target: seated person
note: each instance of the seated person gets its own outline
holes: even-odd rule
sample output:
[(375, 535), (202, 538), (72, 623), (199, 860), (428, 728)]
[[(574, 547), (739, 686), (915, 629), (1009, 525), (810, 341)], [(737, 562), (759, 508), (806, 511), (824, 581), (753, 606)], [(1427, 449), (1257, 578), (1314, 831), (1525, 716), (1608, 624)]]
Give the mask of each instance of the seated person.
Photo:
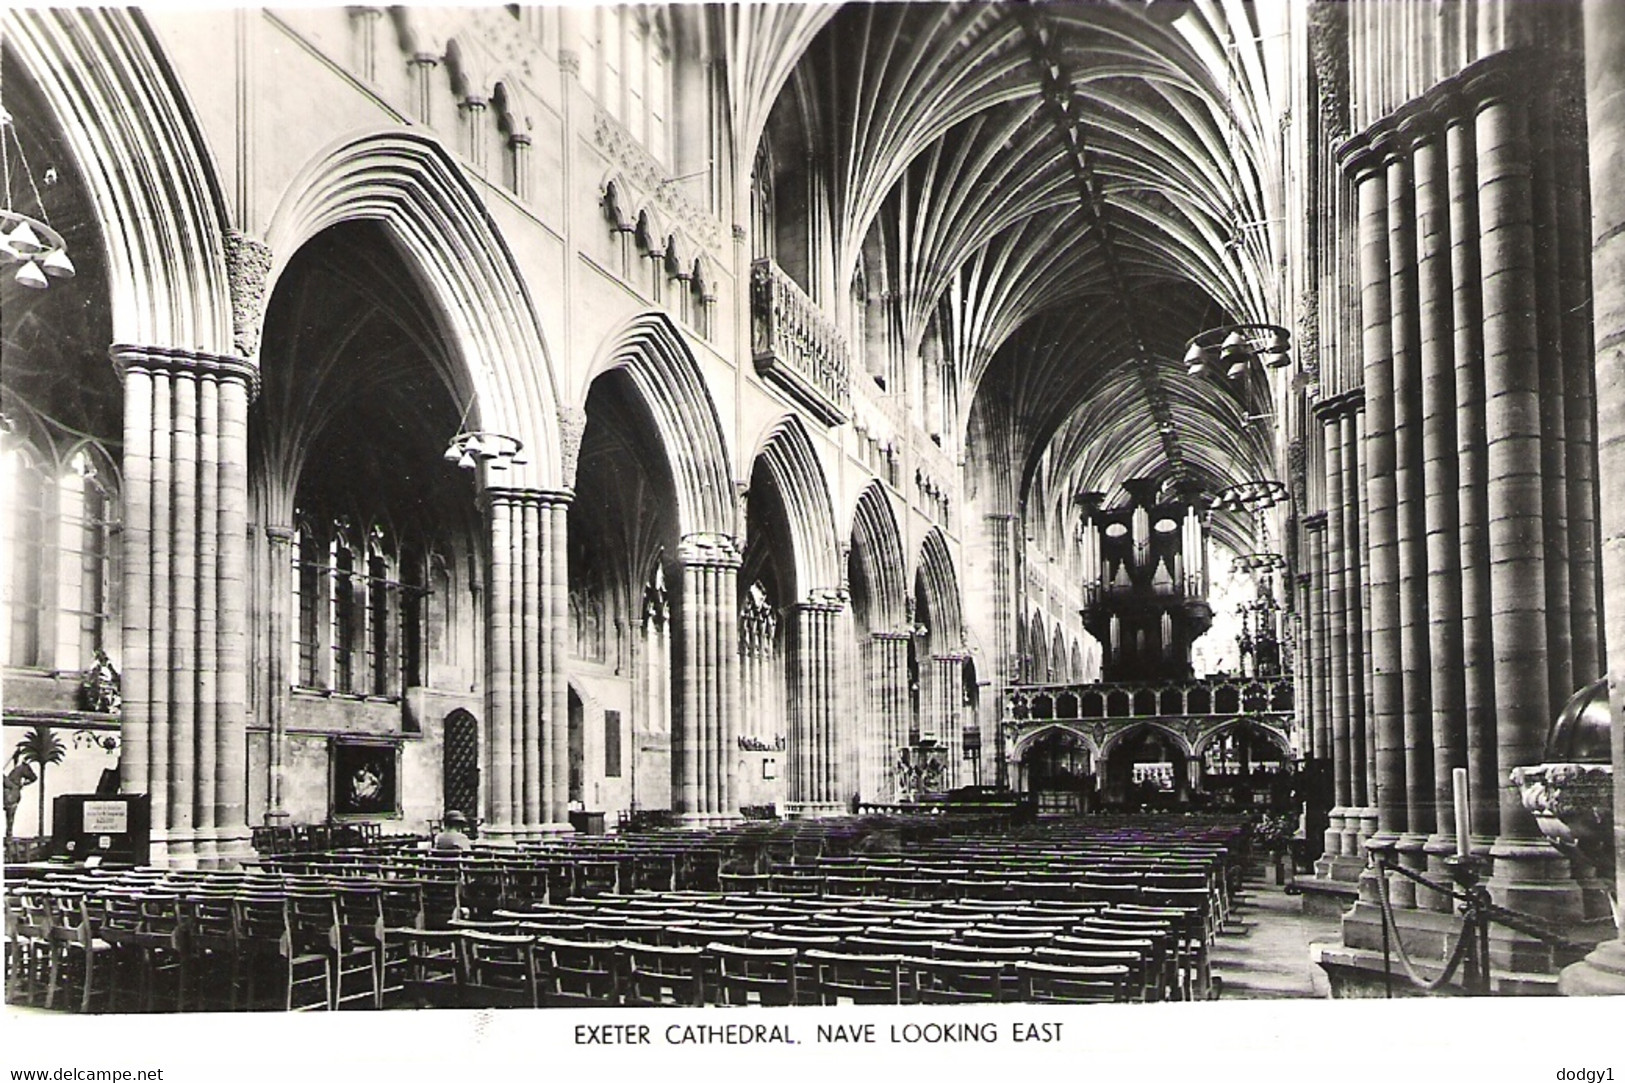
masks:
[(453, 809), (447, 812), (443, 818), (441, 830), (432, 838), (431, 849), (438, 852), (448, 852), (467, 851), (472, 849), (473, 841), (467, 832), (468, 820), (461, 811)]

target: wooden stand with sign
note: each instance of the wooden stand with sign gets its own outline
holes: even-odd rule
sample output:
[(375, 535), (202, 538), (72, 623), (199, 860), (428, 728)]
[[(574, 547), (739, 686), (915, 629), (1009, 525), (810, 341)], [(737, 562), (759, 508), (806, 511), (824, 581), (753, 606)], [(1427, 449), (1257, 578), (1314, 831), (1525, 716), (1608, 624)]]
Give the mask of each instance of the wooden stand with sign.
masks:
[(150, 852), (150, 799), (148, 795), (110, 795), (71, 794), (57, 796), (53, 803), (52, 855), (81, 862), (94, 857), (107, 864), (142, 865), (148, 863)]

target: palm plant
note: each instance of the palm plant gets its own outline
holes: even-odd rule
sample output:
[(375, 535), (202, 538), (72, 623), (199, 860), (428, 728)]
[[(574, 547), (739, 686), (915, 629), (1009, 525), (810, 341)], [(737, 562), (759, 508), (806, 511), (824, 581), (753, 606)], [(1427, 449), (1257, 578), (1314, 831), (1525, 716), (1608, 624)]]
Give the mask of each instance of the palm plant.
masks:
[(38, 765), (38, 802), (39, 806), (38, 829), (41, 836), (45, 835), (46, 775), (48, 765), (62, 763), (66, 756), (67, 749), (60, 735), (46, 722), (32, 727), (14, 749), (11, 758), (12, 764), (23, 763)]

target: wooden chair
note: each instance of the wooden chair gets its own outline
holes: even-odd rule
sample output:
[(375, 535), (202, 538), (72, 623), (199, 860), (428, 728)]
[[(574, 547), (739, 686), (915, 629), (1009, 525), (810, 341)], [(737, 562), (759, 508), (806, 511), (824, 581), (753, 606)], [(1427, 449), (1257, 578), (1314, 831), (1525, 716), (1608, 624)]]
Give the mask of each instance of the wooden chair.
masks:
[(1152, 943), (1154, 959), (1149, 961), (1159, 973), (1159, 985), (1165, 990), (1167, 999), (1191, 999), (1190, 973), (1178, 934), (1170, 923), (1154, 919), (1142, 920), (1112, 915), (1108, 912), (1088, 919), (1074, 927), (1073, 936), (1093, 939), (1104, 938), (1146, 941)]
[(1106, 948), (1084, 948), (1071, 943), (1063, 947), (1047, 947), (1034, 950), (1033, 962), (1073, 967), (1101, 967), (1122, 966), (1128, 970), (1123, 999), (1143, 1002), (1148, 999), (1144, 956), (1135, 951)]
[(629, 1006), (702, 1006), (705, 1002), (705, 981), (707, 966), (704, 949), (697, 946), (661, 946), (624, 942), (620, 946), (620, 997), (623, 1004)]
[(1097, 1003), (1126, 1001), (1129, 977), (1127, 966), (1068, 966), (1022, 960), (1014, 965), (1020, 988), (1020, 1000), (1030, 1003)]
[(419, 1007), (446, 1007), (459, 1005), (461, 1001), (465, 960), (462, 942), (465, 934), (457, 931), (401, 928), (387, 934), (402, 948), (403, 961), (401, 967), (402, 996), (406, 1003)]
[(569, 940), (548, 936), (537, 936), (534, 941), (540, 1003), (545, 1006), (614, 1005), (617, 1001), (617, 943), (587, 940)]
[(5, 980), (7, 1002), (29, 1005), (42, 1004), (48, 992), (50, 960), (50, 921), (45, 890), (28, 884), (7, 886), (4, 895), (5, 935), (6, 939)]
[(287, 1011), (328, 1010), (332, 1005), (332, 964), (326, 941), (332, 920), (302, 926), (296, 937), (289, 895), (240, 895), (235, 904), (236, 939), (246, 980), (246, 1006), (251, 1010), (260, 1006), (255, 992), (266, 972), (274, 972), (283, 992), (282, 1009)]
[(1001, 962), (954, 959), (928, 959), (910, 956), (903, 959), (904, 971), (912, 978), (912, 984), (905, 984), (903, 995), (906, 1003), (931, 1004), (980, 1003), (1000, 1001), (1004, 996), (1005, 965)]
[(702, 948), (712, 943), (721, 943), (736, 947), (745, 947), (749, 941), (752, 930), (728, 924), (709, 922), (682, 922), (666, 926), (666, 941), (669, 945)]
[(353, 881), (333, 886), (337, 919), (335, 945), (335, 1008), (350, 1002), (368, 1002), (375, 1009), (382, 1007), (384, 983), (386, 928), (381, 887), (374, 883)]
[(970, 945), (997, 947), (1020, 947), (1037, 948), (1048, 944), (1062, 929), (1054, 926), (1022, 930), (1008, 930), (991, 928), (984, 925), (965, 930), (960, 937), (961, 942)]
[(812, 968), (814, 1004), (896, 1005), (902, 1003), (902, 974), (903, 960), (902, 956), (855, 954), (809, 949), (802, 953), (801, 962)]
[(192, 979), (192, 1009), (237, 1011), (245, 977), (242, 957), (237, 940), (233, 895), (212, 893), (193, 886), (179, 900), (187, 928), (186, 947), (189, 973)]
[(95, 933), (101, 903), (88, 890), (53, 889), (47, 896), (49, 967), (45, 1004), (48, 1009), (55, 1007), (58, 990), (65, 989), (71, 997), (77, 991), (78, 1011), (89, 1012), (97, 999), (105, 1000), (108, 989), (107, 983), (98, 984), (98, 963), (104, 973), (111, 960), (113, 947)]
[(1035, 953), (1035, 961), (1066, 962), (1057, 956), (1051, 958), (1049, 953), (1105, 953), (1124, 957), (1101, 961), (1130, 966), (1130, 990), (1136, 1000), (1157, 1001), (1175, 995), (1176, 989), (1170, 987), (1154, 942), (1148, 939), (1104, 936), (1059, 936), (1048, 947)]
[(722, 891), (728, 894), (742, 893), (750, 894), (771, 889), (771, 876), (766, 874), (723, 872), (718, 875)]
[(929, 952), (929, 941), (907, 939), (885, 935), (885, 930), (875, 930), (859, 936), (846, 937), (842, 943), (843, 950), (855, 954), (891, 955), (908, 956)]
[[(166, 1010), (184, 1011), (187, 1003), (190, 972), (190, 925), (179, 894), (149, 889), (141, 892), (136, 899), (140, 923), (139, 932), (133, 937), (125, 937), (125, 946), (133, 951), (139, 986), (139, 1011), (158, 1011), (161, 1000), (167, 1004)], [(103, 938), (108, 939), (104, 927)]]
[(767, 1006), (788, 1006), (798, 1003), (798, 952), (792, 947), (769, 948), (741, 947), (713, 941), (703, 949), (710, 964), (710, 981), (708, 985), (713, 1003), (726, 1006), (758, 1005)]
[(458, 935), (457, 943), (462, 953), (462, 984), (456, 1000), (463, 1007), (539, 1007), (540, 1000), (532, 936), (501, 934), (475, 930), (463, 930)]

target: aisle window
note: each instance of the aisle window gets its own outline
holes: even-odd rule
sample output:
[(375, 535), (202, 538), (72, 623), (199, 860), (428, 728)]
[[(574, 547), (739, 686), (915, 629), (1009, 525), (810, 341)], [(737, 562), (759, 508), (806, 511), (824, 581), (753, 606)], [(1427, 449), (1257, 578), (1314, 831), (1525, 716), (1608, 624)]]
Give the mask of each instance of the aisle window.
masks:
[(346, 519), (318, 519), (300, 513), (294, 555), (297, 685), (309, 689), (391, 698), (423, 682), (426, 614), (425, 560), (416, 550), (401, 551), (388, 531), (376, 524), (367, 530), (363, 545)]
[(98, 447), (82, 446), (59, 469), (31, 446), (19, 442), (0, 455), (0, 500), (7, 509), (4, 525), (6, 663), (13, 666), (72, 672), (92, 666), (97, 650), (112, 650), (115, 627), (112, 608), (118, 571), (113, 536), (117, 506), (116, 481), (110, 461)]

